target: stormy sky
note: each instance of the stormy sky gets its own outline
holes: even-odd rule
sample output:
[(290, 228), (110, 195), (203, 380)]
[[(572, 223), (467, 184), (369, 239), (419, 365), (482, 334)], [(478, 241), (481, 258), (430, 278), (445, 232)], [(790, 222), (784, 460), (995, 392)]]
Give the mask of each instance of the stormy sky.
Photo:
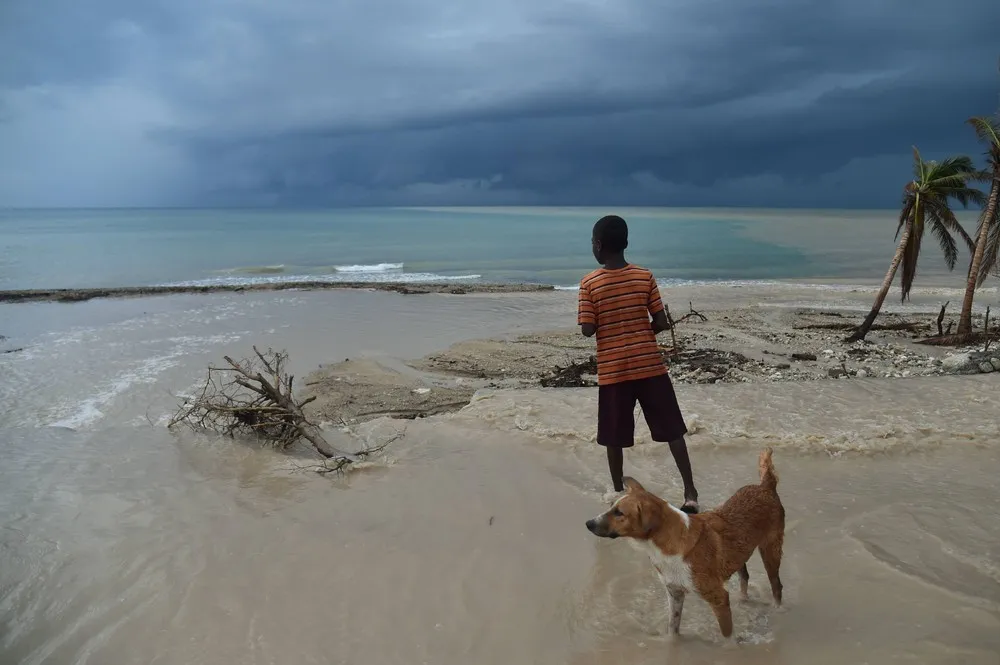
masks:
[(915, 144), (931, 158), (958, 152), (981, 155), (964, 119), (996, 110), (1000, 96), (1000, 1), (968, 0), (952, 4), (922, 0), (230, 0), (0, 0), (0, 206), (675, 205), (892, 207), (910, 173), (910, 147)]

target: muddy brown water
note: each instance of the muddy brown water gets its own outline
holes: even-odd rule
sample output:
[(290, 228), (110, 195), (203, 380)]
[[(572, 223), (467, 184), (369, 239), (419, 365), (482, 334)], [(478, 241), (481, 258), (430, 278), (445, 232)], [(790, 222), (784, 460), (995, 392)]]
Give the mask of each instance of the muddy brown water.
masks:
[[(763, 386), (685, 386), (680, 396), (693, 430), (690, 443), (703, 504), (709, 508), (755, 477), (758, 449), (772, 444), (788, 516), (784, 578), (786, 608), (774, 610), (759, 559), (750, 561), (752, 602), (733, 606), (739, 644), (723, 645), (710, 610), (698, 598), (687, 601), (680, 639), (666, 638), (666, 598), (646, 560), (625, 542), (594, 539), (583, 523), (606, 507), (604, 457), (593, 442), (594, 390), (536, 390), (481, 394), (460, 413), (414, 421), (375, 421), (367, 431), (374, 439), (406, 427), (387, 457), (336, 481), (296, 469), (306, 459), (232, 442), (171, 434), (154, 425), (170, 394), (197, 380), (206, 359), (249, 343), (272, 325), (282, 346), (318, 348), (330, 342), (280, 333), (289, 317), (331, 317), (365, 300), (328, 293), (278, 305), (269, 301), (208, 311), (133, 301), (111, 315), (99, 305), (79, 312), (107, 319), (6, 358), (4, 394), (19, 409), (4, 414), (0, 471), (0, 664), (377, 663), (574, 663), (996, 663), (1000, 645), (1000, 502), (996, 376), (884, 381), (831, 381)], [(428, 311), (384, 310), (407, 299), (378, 294), (376, 311), (358, 309), (356, 326), (390, 339), (400, 319), (423, 334), (472, 335), (494, 324), (486, 300), (441, 299)], [(670, 500), (681, 492), (668, 448), (647, 442), (641, 427), (640, 444), (626, 456), (627, 471)], [(335, 359), (389, 346), (361, 335), (329, 353)], [(182, 348), (177, 365), (148, 363), (157, 346)], [(311, 321), (323, 335), (351, 339), (340, 323)], [(549, 305), (542, 300), (533, 315), (541, 326)], [(233, 342), (205, 335), (251, 333)], [(53, 310), (36, 309), (31, 315), (47, 320)], [(139, 380), (141, 368), (160, 372)], [(176, 328), (156, 336), (167, 320)], [(79, 400), (56, 405), (54, 396)]]

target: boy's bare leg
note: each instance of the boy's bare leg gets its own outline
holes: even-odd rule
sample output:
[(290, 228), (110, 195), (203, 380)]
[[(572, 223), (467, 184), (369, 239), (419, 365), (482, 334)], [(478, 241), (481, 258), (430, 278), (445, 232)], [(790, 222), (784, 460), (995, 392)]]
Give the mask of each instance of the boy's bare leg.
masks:
[(606, 446), (609, 468), (615, 492), (620, 492), (624, 491), (623, 478), (623, 449), (618, 447)]
[(674, 458), (677, 467), (682, 479), (684, 488), (685, 505), (681, 508), (687, 512), (698, 512), (698, 494), (694, 484), (692, 470), (685, 439), (681, 437), (673, 441), (669, 442), (669, 447)]

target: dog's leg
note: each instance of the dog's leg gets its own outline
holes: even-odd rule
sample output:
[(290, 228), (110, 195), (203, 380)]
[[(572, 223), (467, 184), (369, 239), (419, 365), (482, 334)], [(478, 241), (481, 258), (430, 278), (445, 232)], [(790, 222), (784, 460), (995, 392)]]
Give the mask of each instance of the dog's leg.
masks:
[(738, 572), (740, 583), (741, 600), (745, 601), (749, 600), (748, 590), (749, 576), (749, 571), (745, 562)]
[(669, 598), (670, 620), (670, 633), (674, 635), (679, 634), (681, 620), (686, 592), (683, 587), (672, 585), (668, 585), (667, 590)]
[(727, 639), (731, 637), (733, 632), (733, 623), (729, 595), (724, 586), (721, 584), (700, 594), (703, 598), (712, 608), (716, 616), (722, 635)]
[(779, 572), (782, 557), (783, 539), (783, 535), (779, 532), (777, 535), (759, 547), (762, 561), (768, 576), (774, 600), (777, 606), (781, 606), (783, 585), (780, 579)]

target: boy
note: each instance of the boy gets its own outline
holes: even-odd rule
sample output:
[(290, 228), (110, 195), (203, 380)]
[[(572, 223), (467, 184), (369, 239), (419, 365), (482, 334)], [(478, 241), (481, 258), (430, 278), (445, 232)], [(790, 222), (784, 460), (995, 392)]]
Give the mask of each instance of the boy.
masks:
[(656, 334), (670, 328), (654, 277), (649, 270), (628, 263), (623, 256), (629, 242), (627, 224), (620, 216), (610, 215), (599, 219), (593, 228), (592, 246), (595, 259), (603, 266), (584, 277), (580, 282), (578, 320), (582, 334), (587, 337), (597, 334), (597, 358), (599, 393), (597, 443), (605, 447), (615, 493), (623, 491), (623, 448), (633, 447), (635, 402), (639, 402), (654, 441), (667, 441), (683, 481), (685, 501), (681, 509), (692, 514), (698, 512), (698, 498), (684, 436), (687, 431), (666, 367), (657, 345)]

